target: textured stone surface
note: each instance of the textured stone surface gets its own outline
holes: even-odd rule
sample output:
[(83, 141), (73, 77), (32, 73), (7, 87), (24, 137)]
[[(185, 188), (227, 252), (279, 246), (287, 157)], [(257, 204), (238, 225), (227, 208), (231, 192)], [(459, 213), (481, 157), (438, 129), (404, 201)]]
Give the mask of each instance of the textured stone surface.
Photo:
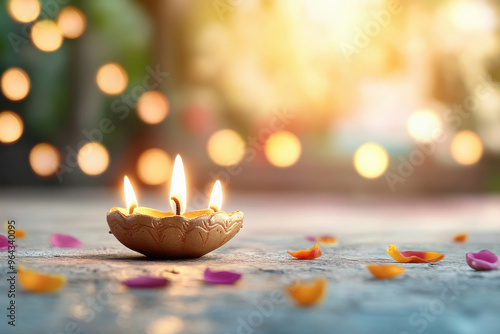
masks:
[[(18, 286), (17, 303), (17, 325), (14, 331), (7, 325), (5, 315), (1, 314), (0, 333), (306, 333), (497, 333), (500, 323), (500, 271), (475, 272), (466, 265), (465, 252), (487, 249), (500, 254), (500, 199), (492, 197), (409, 199), (378, 199), (307, 195), (231, 195), (224, 208), (246, 212), (242, 231), (225, 246), (199, 259), (170, 261), (149, 259), (124, 247), (109, 234), (105, 216), (108, 210), (124, 201), (116, 194), (102, 190), (40, 191), (17, 190), (0, 192), (0, 211), (5, 218), (14, 218), (29, 236), (19, 241), (18, 261), (32, 268), (66, 273), (68, 285), (56, 294), (41, 295), (25, 293)], [(364, 265), (370, 262), (393, 262), (385, 252), (391, 241), (401, 250), (433, 250), (446, 254), (445, 259), (437, 264), (405, 264), (407, 273), (391, 281), (374, 281)], [(294, 306), (283, 292), (283, 286), (294, 279), (324, 276), (329, 280), (328, 297), (317, 307), (305, 309)], [(337, 247), (322, 247), (323, 257), (312, 261), (294, 261), (285, 251), (313, 247), (303, 235), (333, 233), (340, 239)], [(164, 276), (171, 280), (167, 288), (150, 291), (129, 290), (119, 284), (122, 279), (144, 274)], [(240, 271), (244, 277), (234, 286), (210, 286), (202, 283), (202, 273), (207, 266), (216, 270)], [(55, 232), (73, 234), (85, 244), (81, 249), (54, 249), (49, 246), (49, 235)], [(0, 282), (0, 307), (6, 315), (6, 253), (0, 253), (2, 278)], [(164, 195), (142, 194), (139, 204), (166, 210)], [(457, 245), (451, 241), (453, 234), (469, 231), (469, 242)]]

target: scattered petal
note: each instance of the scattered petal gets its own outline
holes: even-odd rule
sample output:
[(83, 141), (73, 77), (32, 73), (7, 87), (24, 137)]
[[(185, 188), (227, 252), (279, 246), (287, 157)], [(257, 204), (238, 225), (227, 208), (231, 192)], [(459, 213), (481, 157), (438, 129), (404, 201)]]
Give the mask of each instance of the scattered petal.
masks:
[(337, 240), (335, 236), (329, 235), (315, 236), (307, 235), (306, 234), (305, 239), (312, 242), (318, 242), (326, 244), (333, 244), (337, 243)]
[[(14, 234), (16, 238), (16, 239), (20, 239), (26, 237), (26, 233), (21, 229), (16, 227), (14, 231), (15, 231)], [(10, 229), (9, 226), (14, 226), (9, 224), (8, 223), (7, 221), (4, 225), (5, 231), (8, 233)]]
[(403, 263), (435, 263), (443, 259), (445, 255), (440, 253), (427, 251), (428, 252), (418, 251), (408, 251), (400, 252), (393, 243), (391, 244), (387, 250), (387, 252), (392, 258), (398, 262)]
[(298, 305), (303, 306), (312, 306), (320, 302), (324, 297), (326, 293), (328, 284), (326, 278), (321, 277), (309, 282), (301, 281), (301, 280), (293, 282), (292, 284), (286, 287), (286, 290), (291, 297)]
[(159, 288), (164, 287), (166, 286), (168, 282), (166, 278), (159, 277), (145, 276), (139, 276), (139, 277), (128, 279), (124, 281), (120, 282), (124, 285), (130, 288)]
[(316, 242), (316, 238), (315, 236), (307, 235), (306, 234), (305, 238), (307, 241)]
[(495, 254), (488, 250), (483, 250), (477, 253), (467, 253), (466, 258), (467, 264), (472, 268), (476, 270), (493, 270), (498, 268), (498, 258)]
[(204, 281), (208, 283), (215, 284), (233, 284), (240, 279), (242, 275), (238, 273), (234, 272), (226, 271), (212, 271), (208, 268), (207, 267), (204, 273)]
[(462, 243), (467, 241), (468, 235), (467, 233), (463, 233), (461, 234), (455, 235), (453, 239), (455, 242)]
[(377, 264), (370, 264), (372, 265), (367, 265), (367, 268), (375, 278), (380, 279), (391, 279), (395, 277), (404, 273), (406, 269), (401, 266), (397, 265)]
[(54, 292), (58, 290), (64, 286), (66, 282), (66, 276), (63, 274), (59, 274), (47, 273), (26, 268), (22, 266), (19, 266), (17, 271), (18, 271), (19, 282), (22, 287), (26, 290), (30, 292), (45, 293)]
[(319, 243), (329, 244), (333, 244), (337, 243), (337, 238), (331, 235), (323, 235), (325, 236), (320, 236), (316, 237), (316, 241), (321, 242)]
[(317, 243), (313, 248), (306, 250), (300, 250), (295, 252), (291, 252), (287, 251), (287, 253), (296, 258), (302, 260), (307, 260), (314, 259), (319, 257), (323, 254), (322, 253)]
[(14, 243), (15, 244), (11, 244), (6, 236), (2, 235), (0, 235), (0, 251), (7, 251), (9, 250), (9, 246), (18, 247), (18, 245)]
[(70, 235), (64, 234), (55, 233), (50, 236), (50, 243), (53, 247), (70, 248), (77, 248), (82, 246), (82, 245), (81, 241)]

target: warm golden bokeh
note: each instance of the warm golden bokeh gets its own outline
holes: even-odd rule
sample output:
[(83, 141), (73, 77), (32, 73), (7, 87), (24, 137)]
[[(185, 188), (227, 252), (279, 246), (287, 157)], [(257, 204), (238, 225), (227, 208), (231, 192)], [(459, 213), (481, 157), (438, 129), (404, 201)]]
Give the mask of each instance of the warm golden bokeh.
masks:
[(20, 116), (14, 112), (10, 111), (2, 111), (0, 114), (0, 142), (6, 144), (10, 144), (16, 142), (21, 136), (23, 132), (24, 128), (23, 122)]
[(34, 21), (40, 14), (41, 10), (41, 6), (39, 0), (8, 0), (8, 11), (11, 17), (15, 20), (21, 23), (26, 23)]
[(106, 170), (109, 164), (109, 154), (106, 148), (101, 144), (97, 142), (90, 142), (86, 144), (79, 150), (77, 159), (79, 167), (85, 174), (93, 176), (101, 174)]
[(139, 157), (137, 163), (137, 174), (140, 180), (144, 183), (150, 185), (158, 185), (167, 182), (170, 175), (172, 167), (170, 158), (166, 152), (160, 149), (156, 148), (152, 148), (143, 152)]
[(29, 159), (30, 165), (32, 169), (38, 176), (43, 177), (48, 177), (54, 175), (57, 171), (59, 167), (60, 163), (60, 154), (58, 150), (52, 145), (47, 143), (40, 143), (33, 147), (29, 155)]
[(221, 166), (231, 166), (239, 163), (245, 154), (245, 143), (241, 136), (235, 131), (228, 129), (224, 129), (215, 133), (210, 137), (207, 145), (207, 149), (209, 156), (213, 162)]
[(31, 35), (32, 41), (35, 46), (42, 51), (47, 52), (51, 52), (55, 51), (60, 48), (63, 42), (63, 37), (59, 28), (55, 22), (51, 20), (41, 20), (34, 24), (31, 30)]
[(362, 176), (366, 178), (377, 178), (381, 176), (387, 169), (389, 162), (389, 157), (385, 149), (381, 146), (375, 143), (367, 143), (359, 147), (355, 153), (354, 158), (354, 166), (357, 172)]
[(72, 6), (67, 6), (60, 11), (57, 18), (57, 24), (62, 33), (63, 36), (67, 38), (73, 39), (77, 38), (81, 36), (85, 30), (86, 26), (86, 20), (85, 16), (81, 10)]
[(99, 88), (102, 92), (108, 95), (117, 95), (122, 93), (126, 89), (128, 82), (128, 76), (126, 72), (123, 67), (118, 64), (114, 63), (108, 63), (99, 68), (96, 77), (96, 81)]
[(435, 113), (429, 110), (424, 109), (414, 112), (409, 118), (407, 124), (407, 128), (412, 138), (419, 142), (428, 142), (432, 141), (442, 128), (441, 121)]
[(452, 141), (450, 150), (453, 158), (457, 162), (462, 165), (472, 165), (476, 163), (480, 160), (483, 153), (483, 144), (481, 140), (477, 134), (471, 131), (466, 131), (459, 132), (455, 135)]
[(4, 72), (0, 80), (1, 85), (1, 89), (3, 93), (9, 100), (16, 101), (22, 100), (26, 97), (30, 90), (30, 79), (26, 72), (20, 68), (15, 67), (11, 67)]
[(151, 124), (155, 124), (159, 123), (164, 120), (167, 116), (169, 111), (169, 102), (166, 96), (160, 92), (155, 90), (145, 92), (139, 99), (137, 103), (137, 112), (140, 119), (146, 123)]
[(290, 132), (286, 131), (281, 131), (274, 134), (270, 136), (266, 142), (265, 147), (265, 153), (267, 158), (271, 164), (277, 167), (288, 167), (293, 165), (297, 162), (301, 155), (302, 147), (300, 142), (296, 135)]

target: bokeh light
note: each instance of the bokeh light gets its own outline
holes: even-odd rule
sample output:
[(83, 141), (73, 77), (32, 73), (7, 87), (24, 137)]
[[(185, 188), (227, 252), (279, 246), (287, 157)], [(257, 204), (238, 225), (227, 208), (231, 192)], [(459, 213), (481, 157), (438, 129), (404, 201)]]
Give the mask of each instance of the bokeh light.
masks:
[(451, 21), (455, 27), (463, 31), (470, 32), (483, 32), (492, 30), (497, 26), (497, 21), (495, 11), (491, 5), (486, 2), (480, 1), (456, 0), (449, 3), (448, 13), (449, 13)]
[(99, 68), (96, 77), (96, 81), (99, 88), (102, 92), (108, 95), (117, 95), (122, 93), (126, 89), (128, 82), (128, 76), (125, 70), (119, 64), (113, 63), (108, 63)]
[(207, 145), (207, 149), (209, 156), (213, 162), (221, 166), (230, 166), (239, 163), (245, 154), (245, 143), (241, 136), (235, 131), (228, 129), (224, 129), (215, 133), (210, 137)]
[(410, 134), (416, 141), (421, 142), (428, 142), (432, 141), (442, 128), (442, 124), (441, 121), (435, 113), (429, 110), (424, 109), (415, 112), (410, 116), (407, 122), (407, 129)]
[(171, 169), (172, 167), (170, 158), (166, 152), (160, 149), (155, 148), (151, 148), (143, 152), (139, 157), (137, 163), (137, 174), (141, 181), (146, 184), (151, 185), (157, 185), (167, 182), (171, 174)]
[(40, 14), (41, 8), (39, 0), (9, 0), (8, 5), (8, 11), (11, 17), (15, 20), (21, 23), (26, 23), (31, 22), (37, 18)]
[(24, 128), (23, 122), (20, 116), (14, 112), (10, 111), (2, 111), (0, 114), (0, 142), (6, 144), (10, 144), (16, 142), (21, 136), (23, 132)]
[(138, 99), (137, 106), (137, 112), (140, 119), (144, 122), (150, 124), (155, 124), (159, 123), (164, 120), (167, 116), (169, 111), (169, 101), (165, 95), (158, 91), (147, 91)]
[(101, 174), (106, 170), (109, 164), (109, 154), (106, 148), (101, 144), (97, 142), (90, 142), (86, 144), (79, 150), (77, 159), (79, 167), (85, 174), (93, 176)]
[(362, 176), (369, 179), (380, 177), (387, 169), (389, 162), (389, 157), (385, 149), (381, 146), (375, 143), (367, 143), (359, 147), (355, 153), (354, 158), (354, 166), (357, 172)]
[(82, 11), (77, 8), (71, 6), (67, 6), (60, 11), (57, 18), (57, 24), (63, 36), (67, 38), (73, 39), (77, 38), (81, 36), (85, 30), (86, 26), (86, 20), (85, 16)]
[(453, 158), (457, 162), (462, 165), (473, 165), (479, 161), (483, 153), (483, 144), (481, 140), (477, 134), (471, 131), (466, 130), (460, 132), (455, 135), (452, 141), (450, 150)]
[(301, 144), (298, 138), (293, 133), (286, 131), (281, 131), (274, 134), (270, 136), (266, 142), (265, 147), (265, 153), (267, 158), (271, 164), (277, 167), (288, 167), (294, 165), (298, 160), (301, 154), (302, 149)]
[(26, 72), (19, 68), (15, 67), (11, 67), (4, 72), (0, 80), (1, 89), (3, 93), (8, 99), (13, 101), (17, 101), (21, 100), (25, 98), (29, 92), (30, 88), (30, 79)]
[(33, 147), (29, 155), (29, 159), (30, 165), (32, 169), (38, 176), (43, 177), (48, 177), (54, 175), (57, 171), (59, 167), (60, 163), (60, 156), (59, 152), (53, 145), (46, 143), (40, 143)]
[(52, 52), (60, 48), (63, 42), (63, 37), (60, 30), (58, 26), (54, 21), (50, 20), (40, 20), (34, 24), (31, 31), (31, 35), (32, 41), (35, 46), (42, 51), (47, 52)]

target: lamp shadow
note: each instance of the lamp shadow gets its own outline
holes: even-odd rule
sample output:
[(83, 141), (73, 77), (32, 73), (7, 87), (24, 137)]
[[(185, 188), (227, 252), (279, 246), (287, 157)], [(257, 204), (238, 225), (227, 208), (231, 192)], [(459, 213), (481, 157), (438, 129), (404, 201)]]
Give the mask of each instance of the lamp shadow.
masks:
[(100, 254), (74, 255), (68, 255), (63, 257), (65, 258), (95, 260), (104, 261), (127, 262), (132, 262), (163, 263), (167, 262), (169, 263), (202, 262), (206, 262), (217, 261), (223, 259), (223, 257), (218, 255), (206, 255), (199, 258), (156, 258), (148, 257), (143, 255), (125, 254), (120, 254)]

